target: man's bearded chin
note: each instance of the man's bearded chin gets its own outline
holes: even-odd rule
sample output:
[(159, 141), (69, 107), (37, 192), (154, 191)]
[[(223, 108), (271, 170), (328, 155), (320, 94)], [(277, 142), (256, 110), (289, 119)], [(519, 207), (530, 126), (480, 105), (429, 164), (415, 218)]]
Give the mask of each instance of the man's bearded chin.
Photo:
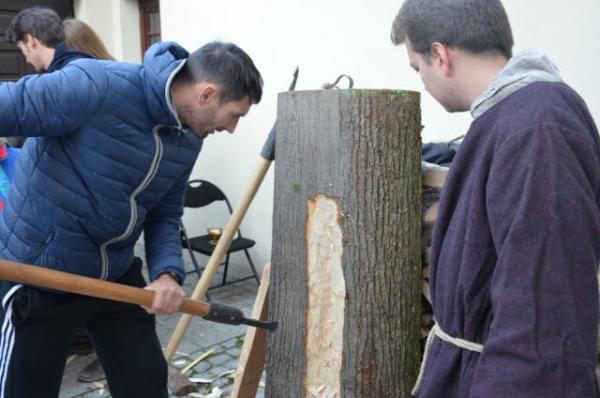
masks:
[(213, 131), (205, 125), (201, 125), (200, 123), (195, 123), (194, 114), (192, 110), (184, 106), (182, 106), (177, 110), (181, 121), (184, 128), (190, 130), (199, 137), (204, 138)]
[(203, 139), (207, 137), (209, 135), (214, 132), (214, 129), (209, 129), (205, 127), (201, 127), (199, 128), (191, 129), (196, 135)]

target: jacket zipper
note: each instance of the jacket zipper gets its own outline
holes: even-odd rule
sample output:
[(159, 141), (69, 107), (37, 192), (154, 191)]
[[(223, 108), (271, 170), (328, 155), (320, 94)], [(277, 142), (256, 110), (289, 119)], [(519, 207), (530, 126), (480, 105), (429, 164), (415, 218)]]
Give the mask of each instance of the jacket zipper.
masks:
[(156, 175), (163, 153), (163, 146), (157, 131), (164, 126), (157, 125), (152, 130), (156, 146), (156, 151), (152, 163), (148, 172), (140, 184), (132, 194), (129, 199), (130, 203), (131, 214), (129, 223), (125, 231), (119, 236), (111, 239), (102, 244), (100, 248), (101, 252), (102, 268), (100, 279), (106, 280), (108, 276), (109, 264), (107, 250), (107, 246), (127, 239), (132, 233), (138, 217), (136, 198), (149, 184)]
[[(109, 267), (107, 251), (107, 246), (114, 243), (127, 239), (130, 235), (137, 220), (137, 207), (135, 199), (140, 192), (143, 191), (154, 177), (157, 171), (159, 163), (162, 157), (163, 149), (162, 143), (158, 135), (158, 130), (162, 127), (167, 126), (158, 125), (153, 128), (153, 134), (155, 139), (157, 150), (149, 171), (140, 185), (133, 193), (130, 198), (131, 216), (129, 224), (124, 233), (119, 236), (108, 241), (101, 245), (102, 270), (100, 278), (105, 280), (108, 275), (108, 267)], [(176, 129), (180, 132), (182, 125), (172, 102), (170, 94), (170, 87), (174, 77), (186, 63), (186, 60), (182, 60), (178, 66), (172, 71), (167, 80), (164, 93), (168, 109), (174, 117), (177, 123)]]

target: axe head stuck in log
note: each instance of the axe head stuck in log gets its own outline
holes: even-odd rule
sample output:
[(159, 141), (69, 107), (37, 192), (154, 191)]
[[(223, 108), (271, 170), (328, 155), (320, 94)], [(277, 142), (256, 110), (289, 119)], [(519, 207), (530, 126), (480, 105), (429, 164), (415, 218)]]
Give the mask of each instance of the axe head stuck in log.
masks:
[[(275, 158), (276, 124), (275, 123), (270, 131), (266, 141), (261, 151), (261, 155), (265, 160), (274, 162)], [(294, 91), (296, 86), (297, 81), (299, 72), (299, 67), (296, 67), (293, 75), (293, 79), (288, 91)]]

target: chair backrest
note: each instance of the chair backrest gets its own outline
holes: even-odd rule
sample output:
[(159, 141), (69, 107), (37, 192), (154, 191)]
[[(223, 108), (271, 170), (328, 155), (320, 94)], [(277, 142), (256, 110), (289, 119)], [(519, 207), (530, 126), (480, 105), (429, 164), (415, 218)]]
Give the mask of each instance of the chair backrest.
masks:
[(189, 181), (185, 192), (184, 207), (197, 208), (206, 206), (216, 201), (225, 201), (231, 213), (232, 210), (226, 195), (215, 185), (205, 180), (198, 179)]

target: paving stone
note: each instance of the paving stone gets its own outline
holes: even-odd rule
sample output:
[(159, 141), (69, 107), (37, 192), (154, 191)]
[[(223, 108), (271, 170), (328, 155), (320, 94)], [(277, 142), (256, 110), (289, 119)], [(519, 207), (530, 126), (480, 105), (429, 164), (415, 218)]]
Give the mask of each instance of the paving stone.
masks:
[(239, 359), (239, 358), (241, 354), (241, 348), (240, 348), (236, 346), (227, 350), (227, 353), (234, 358)]
[(209, 373), (211, 378), (216, 378), (220, 376), (223, 373), (231, 369), (228, 368), (224, 366), (218, 365), (210, 369)]
[(237, 347), (237, 338), (233, 338), (228, 340), (221, 345), (223, 345), (225, 349), (229, 350), (229, 349)]
[(215, 380), (214, 380), (212, 384), (212, 385), (220, 388), (223, 389), (223, 387), (228, 385), (232, 383), (226, 378), (219, 378)]
[(193, 368), (192, 374), (201, 376), (202, 378), (213, 366), (210, 362), (205, 360), (201, 362)]

